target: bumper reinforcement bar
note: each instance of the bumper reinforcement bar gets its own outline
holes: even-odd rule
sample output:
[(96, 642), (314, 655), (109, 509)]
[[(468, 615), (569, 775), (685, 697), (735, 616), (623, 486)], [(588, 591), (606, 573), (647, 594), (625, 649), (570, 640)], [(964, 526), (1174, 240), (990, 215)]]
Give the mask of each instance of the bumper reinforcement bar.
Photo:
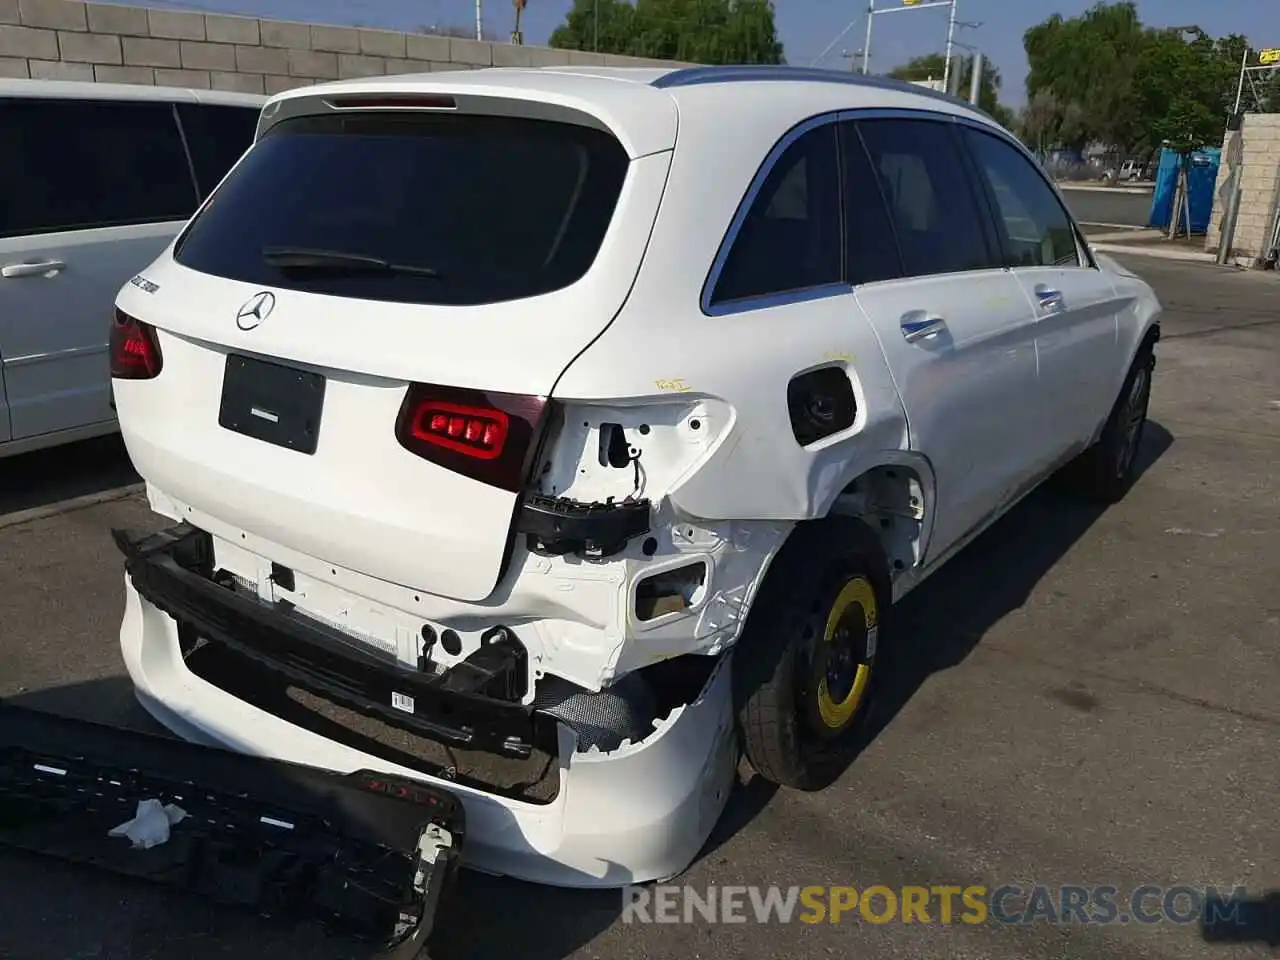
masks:
[[(463, 807), (452, 794), (419, 782), (363, 772), (346, 775), (34, 711), (0, 702), (0, 844), (188, 890), (199, 896), (283, 919), (318, 920), (335, 933), (375, 944), (385, 960), (406, 960), (423, 956), (443, 899), (452, 888), (465, 831)], [(177, 806), (186, 814), (171, 826), (167, 841), (148, 848), (134, 847), (127, 838), (108, 836), (113, 828), (132, 819), (145, 799)]]
[(531, 756), (533, 749), (555, 743), (554, 719), (537, 716), (530, 707), (465, 688), (461, 672), (415, 673), (386, 657), (359, 647), (337, 629), (305, 615), (285, 601), (270, 603), (230, 583), (217, 581), (212, 565), (212, 540), (206, 532), (183, 523), (154, 534), (136, 537), (123, 530), (113, 530), (114, 540), (125, 557), (126, 570), (138, 594), (205, 641), (222, 644), (296, 686), (391, 725), (446, 744), (522, 759)]

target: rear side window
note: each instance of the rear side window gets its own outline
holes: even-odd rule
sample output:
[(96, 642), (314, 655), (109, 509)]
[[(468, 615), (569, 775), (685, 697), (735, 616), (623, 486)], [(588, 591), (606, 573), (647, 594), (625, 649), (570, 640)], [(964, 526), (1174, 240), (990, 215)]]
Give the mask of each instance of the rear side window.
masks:
[(842, 282), (842, 261), (840, 201), (840, 174), (836, 125), (830, 122), (802, 135), (786, 148), (767, 175), (741, 224), (712, 293), (711, 304), (800, 290)]
[(626, 152), (613, 136), (589, 127), (531, 119), (366, 113), (358, 116), (327, 114), (286, 120), (271, 129), (220, 187), (177, 246), (176, 260), (191, 269), (235, 280), (351, 298), (442, 305), (474, 305), (537, 296), (568, 286), (582, 277), (594, 261), (612, 217), (628, 167)]
[(988, 215), (980, 204), (950, 123), (924, 120), (884, 119), (861, 121), (857, 124), (895, 227), (906, 276), (925, 276), (1000, 267), (1000, 259), (990, 247), (984, 224)]
[(260, 111), (256, 108), (225, 105), (196, 104), (182, 103), (177, 108), (202, 199), (211, 192), (235, 163), (252, 144)]
[(964, 133), (977, 166), (991, 192), (1009, 266), (1080, 266), (1080, 258), (1072, 222), (1057, 197), (1035, 167), (1012, 146), (992, 135), (966, 128)]
[(197, 208), (198, 199), (172, 106), (167, 103), (23, 99), (0, 100), (0, 237), (186, 219)]

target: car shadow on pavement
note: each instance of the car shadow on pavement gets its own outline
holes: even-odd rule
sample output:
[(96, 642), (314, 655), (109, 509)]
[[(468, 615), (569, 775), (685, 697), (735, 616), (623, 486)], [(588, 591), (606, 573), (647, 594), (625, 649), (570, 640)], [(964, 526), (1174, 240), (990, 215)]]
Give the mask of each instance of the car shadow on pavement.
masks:
[(1207, 944), (1239, 947), (1249, 944), (1264, 944), (1273, 948), (1280, 948), (1280, 890), (1275, 890), (1256, 898), (1249, 898), (1233, 903), (1224, 904), (1211, 915), (1207, 909), (1201, 923), (1201, 937)]
[[(1061, 475), (1051, 478), (899, 603), (893, 611), (895, 644), (887, 646), (874, 710), (863, 736), (863, 750), (880, 735), (932, 674), (959, 665), (998, 621), (1023, 606), (1038, 582), (1107, 510), (1106, 506), (1074, 498), (1060, 490)], [(1173, 445), (1174, 437), (1156, 421), (1148, 421), (1136, 464), (1139, 479)]]
[(0, 459), (0, 527), (6, 519), (70, 499), (95, 495), (140, 482), (119, 435), (115, 434), (64, 446)]

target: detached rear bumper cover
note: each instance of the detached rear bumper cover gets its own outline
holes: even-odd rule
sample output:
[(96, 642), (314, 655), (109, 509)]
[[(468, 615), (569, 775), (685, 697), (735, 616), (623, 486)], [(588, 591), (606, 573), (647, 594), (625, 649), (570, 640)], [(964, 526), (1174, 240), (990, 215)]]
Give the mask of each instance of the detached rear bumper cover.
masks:
[[(256, 909), (262, 914), (318, 919), (339, 932), (377, 943), (386, 958), (417, 958), (432, 931), (441, 896), (452, 886), (465, 827), (462, 806), (447, 792), (365, 771), (344, 776), (300, 765), (252, 757), (0, 704), (0, 843), (189, 890), (212, 900)], [(174, 825), (168, 842), (145, 850), (133, 849), (127, 839), (107, 836), (112, 828), (132, 818), (140, 801), (149, 799), (178, 805), (189, 815)]]
[[(557, 886), (608, 888), (672, 877), (692, 863), (719, 818), (733, 782), (737, 753), (727, 659), (720, 659), (700, 694), (659, 722), (648, 736), (610, 751), (579, 752), (576, 737), (565, 724), (553, 724), (560, 789), (551, 803), (535, 804), (500, 796), (470, 784), (442, 779), (321, 736), (203, 679), (189, 668), (182, 653), (193, 615), (207, 625), (229, 627), (227, 599), (236, 595), (191, 569), (191, 577), (173, 576), (175, 544), (184, 538), (180, 526), (148, 542), (123, 539), (127, 557), (126, 605), (120, 633), (122, 655), (140, 703), (162, 724), (186, 739), (256, 755), (303, 762), (334, 771), (373, 770), (433, 785), (456, 796), (466, 809), (468, 839), (462, 862), (479, 870)], [(487, 699), (461, 728), (501, 747), (508, 735), (543, 736), (538, 726), (528, 735), (522, 707)], [(276, 642), (255, 627), (246, 633), (230, 630), (226, 645), (251, 646), (278, 666), (288, 659), (262, 645)], [(441, 705), (458, 702), (431, 694), (425, 698), (424, 720), (438, 721)], [(186, 588), (169, 589), (174, 579), (193, 586), (202, 610), (172, 602), (193, 599)], [(242, 593), (278, 627), (282, 613)], [(401, 681), (408, 672), (377, 662), (377, 671)], [(310, 642), (312, 622), (305, 622), (305, 636), (288, 640)], [(303, 642), (293, 652), (309, 657), (315, 654)], [(341, 671), (330, 680), (351, 681)], [(343, 642), (344, 656), (355, 648)], [(305, 676), (296, 685), (310, 686)]]

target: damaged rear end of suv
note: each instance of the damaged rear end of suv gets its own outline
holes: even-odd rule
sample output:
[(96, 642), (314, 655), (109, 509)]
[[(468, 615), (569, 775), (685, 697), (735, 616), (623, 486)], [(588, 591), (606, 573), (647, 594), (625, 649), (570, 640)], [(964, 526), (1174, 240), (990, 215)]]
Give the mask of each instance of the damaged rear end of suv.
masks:
[(395, 78), (311, 87), (276, 96), (265, 108), (255, 143), (165, 254), (119, 294), (112, 331), (113, 391), (125, 443), (165, 529), (115, 533), (127, 570), (121, 649), (140, 702), (164, 725), (188, 740), (341, 772), (378, 771), (448, 789), (467, 809), (466, 864), (490, 872), (565, 886), (614, 886), (673, 876), (691, 863), (724, 808), (738, 755), (726, 658), (745, 596), (786, 527), (745, 544), (681, 522), (661, 494), (709, 454), (729, 415), (716, 401), (677, 394), (580, 404), (557, 395), (556, 383), (622, 311), (640, 267), (666, 185), (679, 120), (673, 99), (658, 88), (568, 72), (487, 71), (466, 82)]

